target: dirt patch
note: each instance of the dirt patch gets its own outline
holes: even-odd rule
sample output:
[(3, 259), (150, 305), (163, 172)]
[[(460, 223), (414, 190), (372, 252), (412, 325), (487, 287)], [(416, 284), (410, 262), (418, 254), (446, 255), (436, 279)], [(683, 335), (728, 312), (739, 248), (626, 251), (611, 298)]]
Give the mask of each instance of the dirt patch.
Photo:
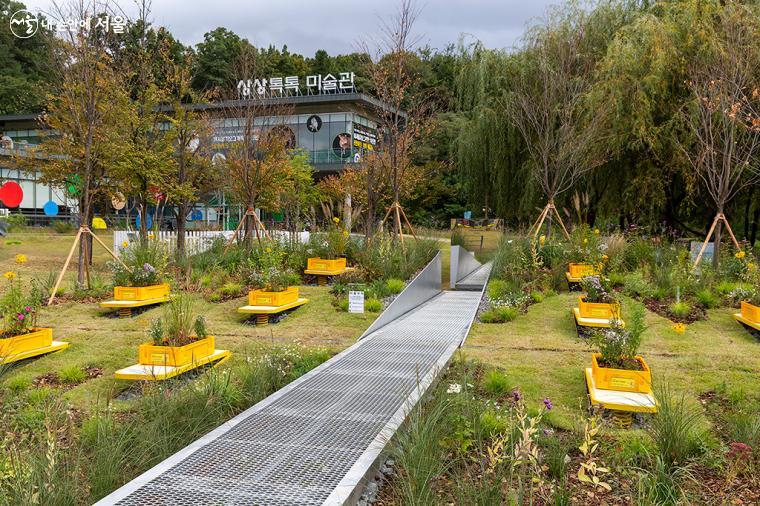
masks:
[(650, 298), (642, 300), (647, 309), (676, 323), (690, 324), (707, 318), (707, 315), (704, 309), (694, 304), (690, 304), (691, 308), (690, 314), (683, 318), (681, 318), (671, 315), (668, 308), (675, 302), (674, 298), (669, 299), (657, 300)]
[(88, 366), (82, 370), (84, 370), (85, 376), (82, 381), (74, 382), (63, 382), (58, 373), (56, 372), (51, 372), (40, 375), (34, 378), (33, 383), (34, 387), (39, 388), (47, 387), (52, 388), (63, 388), (64, 390), (68, 390), (78, 385), (93, 379), (103, 376), (103, 369), (96, 366)]

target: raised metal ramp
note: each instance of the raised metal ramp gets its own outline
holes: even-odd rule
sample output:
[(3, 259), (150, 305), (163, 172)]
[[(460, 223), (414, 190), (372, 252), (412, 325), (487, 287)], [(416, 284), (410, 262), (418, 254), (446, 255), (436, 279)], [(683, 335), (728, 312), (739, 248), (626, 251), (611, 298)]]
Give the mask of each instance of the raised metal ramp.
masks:
[(481, 266), (474, 271), (457, 282), (455, 286), (457, 290), (462, 290), (481, 291), (486, 283), (487, 283), (491, 273), (492, 263), (490, 262)]
[(100, 501), (99, 505), (193, 505), (198, 504), (293, 505), (350, 504), (356, 501), (362, 490), (365, 478), (383, 449), (407, 414), (445, 366), (468, 332), (477, 310), (482, 291), (442, 292), (371, 333), (351, 347), (239, 415)]

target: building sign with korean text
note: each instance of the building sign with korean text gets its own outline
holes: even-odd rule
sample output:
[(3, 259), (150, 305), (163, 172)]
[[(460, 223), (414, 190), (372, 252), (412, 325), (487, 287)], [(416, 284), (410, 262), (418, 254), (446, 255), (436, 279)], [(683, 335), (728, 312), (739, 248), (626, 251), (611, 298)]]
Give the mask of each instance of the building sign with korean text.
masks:
[(354, 81), (355, 77), (354, 72), (340, 72), (336, 76), (329, 73), (325, 75), (310, 75), (303, 78), (296, 76), (275, 77), (240, 80), (237, 85), (238, 94), (240, 98), (285, 96), (290, 95), (314, 95), (344, 93), (350, 93), (355, 91)]
[(354, 123), (353, 130), (353, 144), (354, 148), (370, 151), (374, 151), (377, 144), (377, 135), (375, 130), (371, 128), (358, 124)]

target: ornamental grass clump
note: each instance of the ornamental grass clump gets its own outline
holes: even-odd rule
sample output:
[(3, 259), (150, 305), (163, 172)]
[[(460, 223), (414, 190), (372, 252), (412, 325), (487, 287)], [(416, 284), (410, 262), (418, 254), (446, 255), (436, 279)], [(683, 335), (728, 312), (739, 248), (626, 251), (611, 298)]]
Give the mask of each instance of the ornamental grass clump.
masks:
[(108, 264), (114, 274), (114, 286), (122, 286), (141, 287), (162, 284), (168, 263), (168, 252), (165, 244), (157, 240), (146, 240), (133, 242), (121, 250), (121, 262), (113, 261)]
[[(36, 326), (38, 313), (42, 303), (42, 293), (37, 284), (34, 280), (28, 293), (24, 289), (24, 283), (15, 271), (6, 271), (3, 276), (7, 281), (7, 286), (0, 300), (0, 314), (2, 318), (2, 329), (0, 333), (0, 338), (13, 337), (31, 332)], [(15, 261), (18, 266), (27, 262), (26, 256), (17, 254)]]
[(590, 332), (589, 345), (601, 355), (598, 361), (599, 365), (603, 367), (630, 370), (641, 370), (641, 365), (636, 358), (642, 335), (645, 329), (643, 307), (637, 306), (631, 313), (628, 323), (624, 328), (620, 320), (613, 319), (611, 329), (598, 329)]
[(205, 317), (195, 314), (195, 305), (193, 299), (185, 294), (179, 294), (168, 303), (164, 305), (162, 317), (152, 320), (147, 333), (155, 346), (182, 346), (207, 337)]

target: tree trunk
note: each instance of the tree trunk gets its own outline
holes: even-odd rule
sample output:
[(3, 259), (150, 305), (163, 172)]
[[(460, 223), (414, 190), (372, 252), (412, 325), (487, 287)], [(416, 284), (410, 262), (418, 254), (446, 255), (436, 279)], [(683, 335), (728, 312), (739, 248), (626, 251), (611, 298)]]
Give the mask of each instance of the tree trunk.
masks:
[[(77, 280), (77, 284), (80, 289), (85, 285), (86, 264), (89, 260), (86, 253), (87, 253), (88, 245), (87, 237), (81, 237), (79, 243), (78, 261)], [(80, 201), (80, 227), (89, 226), (90, 221), (89, 217), (90, 213), (90, 200), (89, 195), (84, 195)], [(84, 192), (89, 192), (86, 188)]]
[(180, 259), (186, 259), (186, 243), (185, 238), (186, 224), (185, 219), (188, 211), (188, 207), (187, 203), (183, 202), (178, 205), (177, 220), (177, 225), (176, 229), (177, 235), (177, 254)]
[[(720, 260), (720, 249), (722, 232), (723, 222), (721, 219), (716, 224), (713, 238), (714, 240), (713, 260), (713, 264), (714, 270), (718, 268)], [(718, 212), (722, 213), (722, 209)]]

